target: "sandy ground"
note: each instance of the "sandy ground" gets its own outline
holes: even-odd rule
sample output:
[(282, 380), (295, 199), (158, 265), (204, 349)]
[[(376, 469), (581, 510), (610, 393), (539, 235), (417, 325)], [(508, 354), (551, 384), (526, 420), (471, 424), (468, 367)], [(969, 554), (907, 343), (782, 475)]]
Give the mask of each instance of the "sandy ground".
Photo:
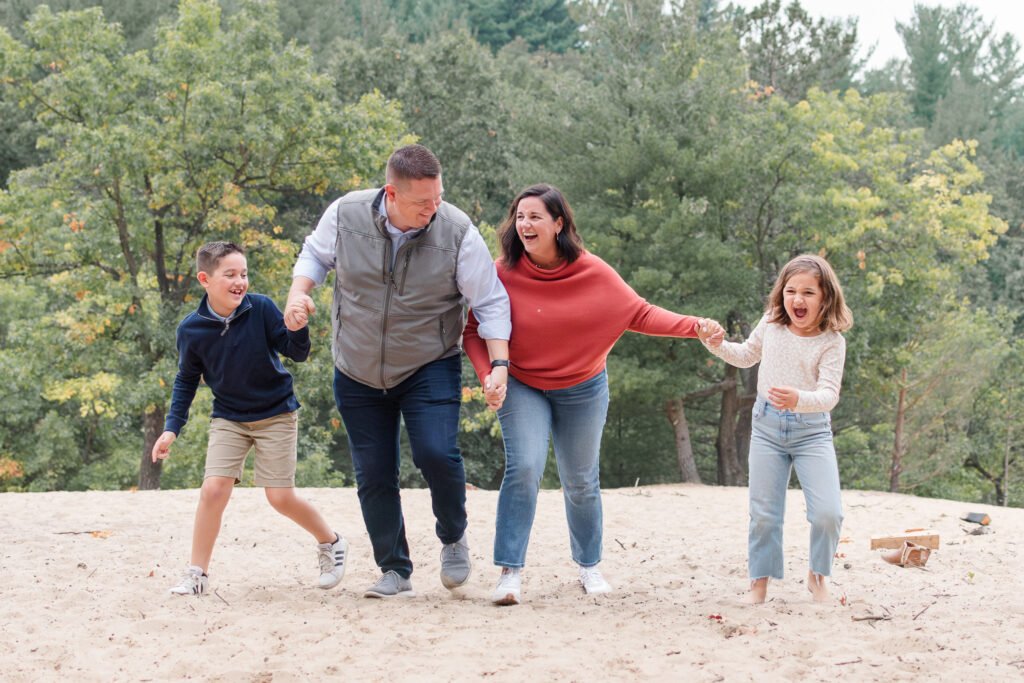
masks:
[[(0, 494), (0, 680), (133, 681), (195, 679), (218, 681), (367, 680), (683, 680), (694, 681), (799, 680), (907, 680), (992, 681), (1024, 679), (1024, 511), (874, 492), (844, 491), (846, 515), (829, 605), (813, 604), (805, 587), (808, 530), (801, 491), (790, 491), (786, 523), (786, 580), (772, 583), (767, 604), (748, 608), (737, 601), (746, 588), (746, 489), (675, 485), (605, 491), (604, 574), (617, 590), (609, 596), (585, 596), (569, 556), (561, 493), (542, 491), (524, 578), (523, 605), (497, 608), (488, 601), (499, 571), (490, 564), (496, 492), (469, 491), (468, 503), (474, 572), (466, 588), (451, 594), (438, 582), (439, 552), (426, 490), (403, 492), (417, 597), (382, 601), (360, 597), (378, 576), (353, 489), (306, 489), (304, 493), (351, 542), (350, 565), (342, 584), (328, 592), (313, 587), (317, 573), (312, 538), (270, 508), (259, 489), (239, 489), (230, 503), (209, 575), (215, 595), (182, 598), (166, 594), (187, 562), (197, 491)], [(870, 547), (870, 537), (920, 527), (938, 530), (942, 543), (923, 570), (886, 565)], [(993, 520), (984, 536), (966, 533), (978, 527), (958, 519), (967, 511), (987, 512)]]

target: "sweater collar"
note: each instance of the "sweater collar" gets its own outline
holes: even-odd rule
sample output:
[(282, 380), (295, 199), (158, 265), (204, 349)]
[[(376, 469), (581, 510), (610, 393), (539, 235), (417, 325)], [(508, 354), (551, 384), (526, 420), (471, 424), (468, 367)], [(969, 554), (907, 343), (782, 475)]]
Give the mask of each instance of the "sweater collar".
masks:
[(244, 295), (242, 300), (226, 320), (215, 314), (209, 306), (208, 297), (205, 293), (197, 309), (198, 315), (204, 319), (220, 323), (225, 322), (229, 323), (236, 319), (253, 307), (248, 293)]

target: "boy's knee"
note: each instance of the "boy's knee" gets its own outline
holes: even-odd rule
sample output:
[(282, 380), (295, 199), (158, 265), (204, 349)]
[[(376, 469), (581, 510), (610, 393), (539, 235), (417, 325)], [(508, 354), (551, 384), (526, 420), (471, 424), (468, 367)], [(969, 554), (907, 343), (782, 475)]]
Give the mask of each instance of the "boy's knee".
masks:
[(208, 477), (204, 482), (200, 490), (200, 500), (201, 504), (218, 506), (222, 507), (226, 505), (230, 497), (233, 490), (234, 483), (233, 479), (222, 477)]
[(268, 501), (275, 509), (283, 506), (288, 506), (295, 498), (294, 488), (288, 487), (265, 487), (265, 494)]

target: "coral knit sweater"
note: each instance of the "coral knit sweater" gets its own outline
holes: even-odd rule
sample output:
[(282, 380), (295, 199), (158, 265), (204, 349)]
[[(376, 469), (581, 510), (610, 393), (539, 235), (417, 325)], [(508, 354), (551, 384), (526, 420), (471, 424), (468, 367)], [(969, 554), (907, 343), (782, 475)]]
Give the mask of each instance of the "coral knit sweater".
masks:
[[(523, 383), (541, 390), (561, 389), (577, 385), (599, 374), (605, 367), (607, 357), (614, 344), (626, 330), (657, 336), (696, 337), (697, 318), (673, 313), (645, 302), (606, 262), (585, 250), (576, 261), (551, 270), (538, 268), (524, 255), (512, 270), (506, 269), (503, 258), (496, 262), (499, 277), (507, 290), (511, 304), (510, 374)], [(464, 346), (481, 381), (491, 371), (485, 342), (477, 334), (477, 322), (471, 311), (463, 340)]]

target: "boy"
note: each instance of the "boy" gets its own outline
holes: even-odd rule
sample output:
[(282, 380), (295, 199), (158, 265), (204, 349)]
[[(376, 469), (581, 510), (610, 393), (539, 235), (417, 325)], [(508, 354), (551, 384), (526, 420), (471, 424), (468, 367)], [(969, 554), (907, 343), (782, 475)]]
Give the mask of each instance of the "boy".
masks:
[(291, 377), (281, 364), (278, 352), (300, 363), (308, 358), (310, 347), (308, 326), (293, 332), (285, 328), (282, 314), (269, 297), (248, 293), (247, 262), (241, 247), (229, 242), (204, 243), (197, 252), (197, 278), (206, 292), (196, 311), (183, 320), (176, 331), (179, 363), (164, 431), (153, 446), (152, 461), (168, 457), (170, 446), (185, 423), (201, 377), (214, 393), (205, 472), (194, 526), (190, 567), (170, 593), (180, 595), (204, 595), (209, 589), (207, 570), (224, 511), (235, 483), (239, 483), (249, 449), (255, 448), (255, 484), (263, 486), (268, 500), (275, 510), (299, 524), (316, 538), (320, 571), (319, 588), (334, 588), (344, 575), (348, 542), (333, 531), (310, 503), (296, 496), (294, 486), (297, 440), (297, 403)]

